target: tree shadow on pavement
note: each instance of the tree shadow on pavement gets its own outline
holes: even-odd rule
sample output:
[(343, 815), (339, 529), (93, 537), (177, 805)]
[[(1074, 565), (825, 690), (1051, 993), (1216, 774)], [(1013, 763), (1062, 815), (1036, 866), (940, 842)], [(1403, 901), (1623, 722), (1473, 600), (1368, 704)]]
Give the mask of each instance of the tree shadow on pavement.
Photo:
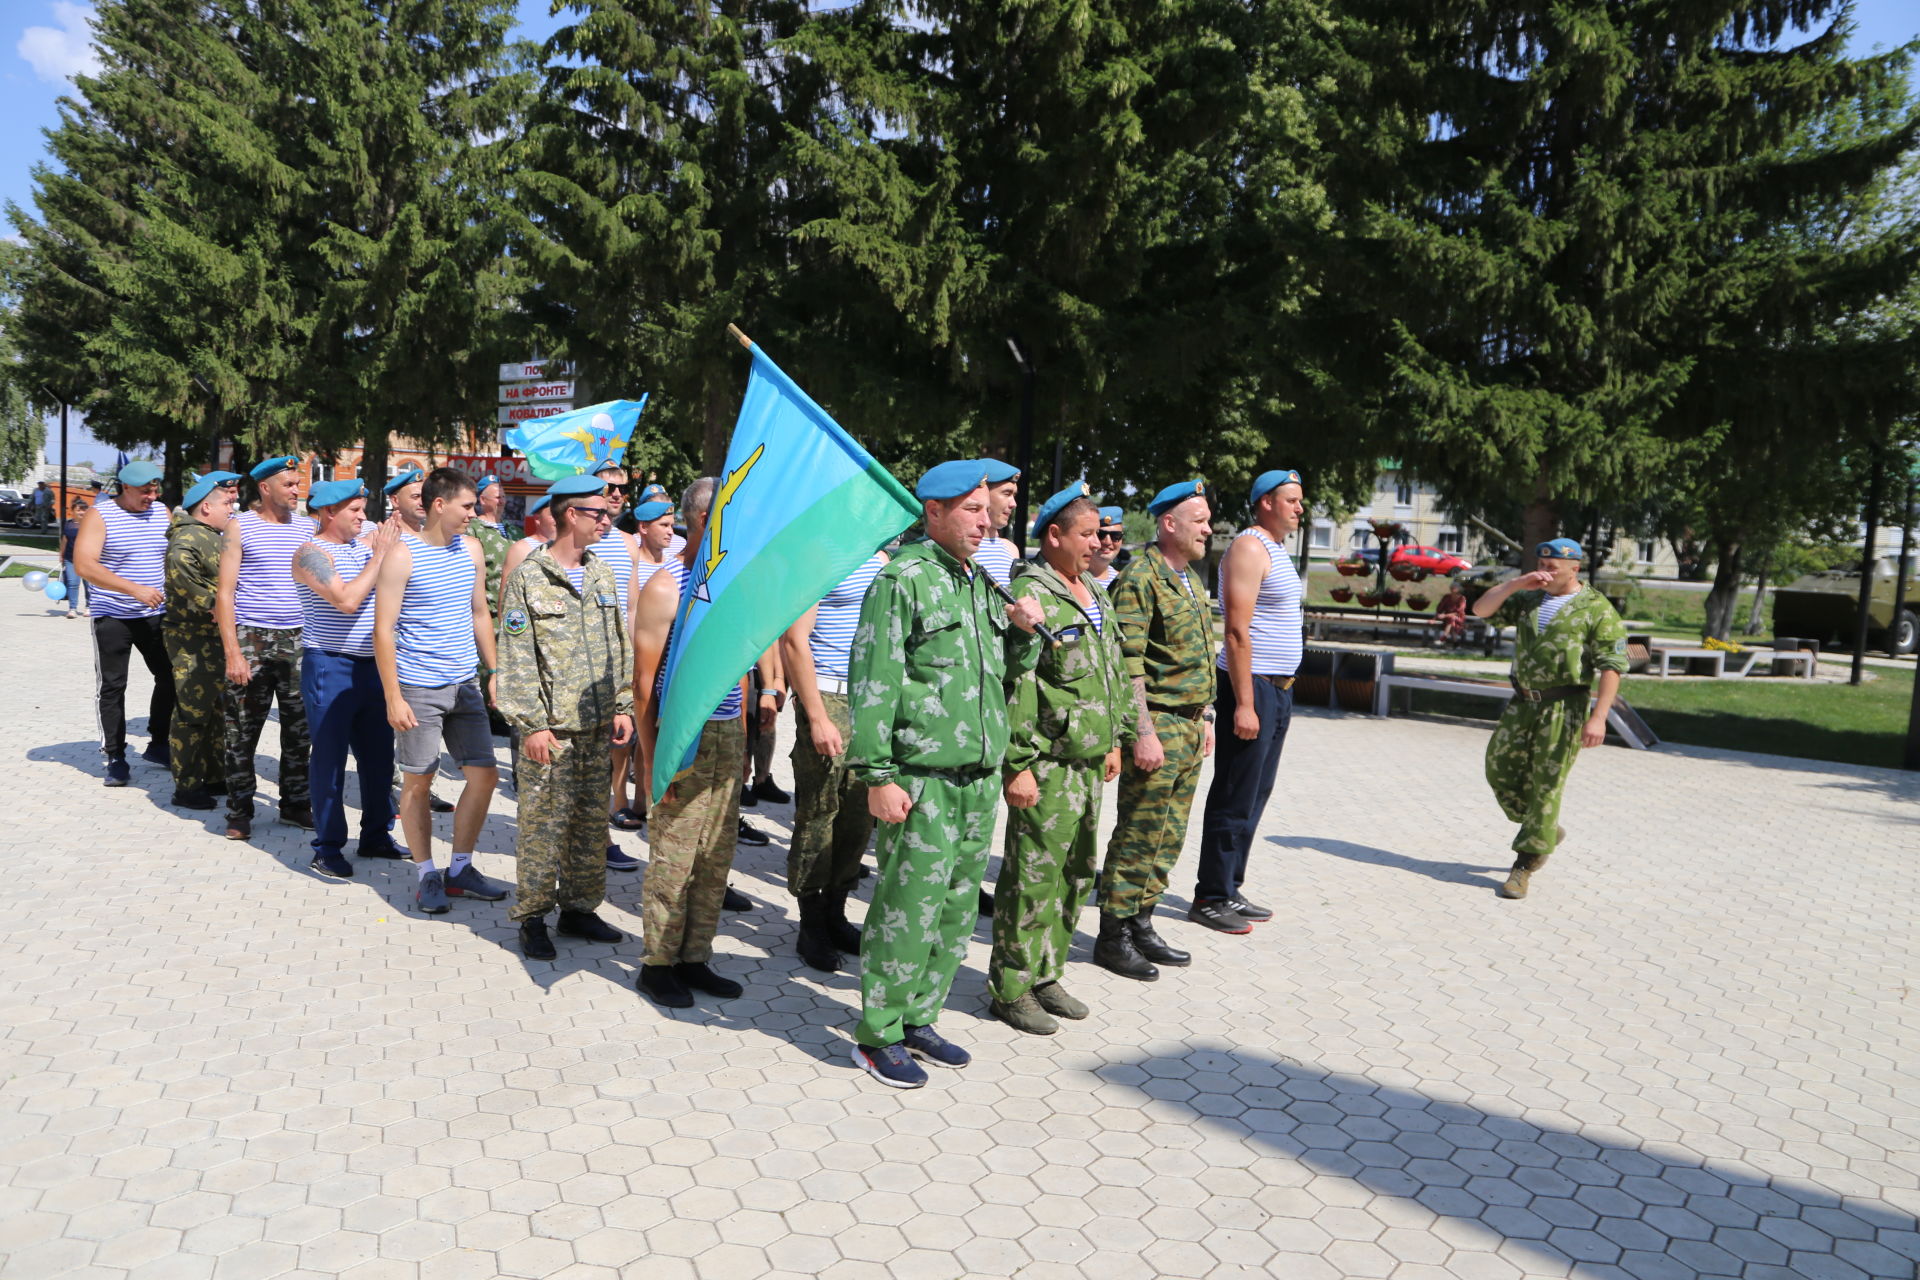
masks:
[(1390, 851), (1333, 838), (1312, 836), (1276, 836), (1264, 837), (1268, 842), (1284, 848), (1310, 850), (1358, 862), (1412, 872), (1441, 882), (1486, 887), (1490, 884), (1484, 877), (1488, 873), (1505, 873), (1507, 866), (1478, 866), (1466, 863), (1418, 859)]
[[(1122, 1054), (1093, 1074), (1145, 1096), (1147, 1114), (1170, 1134), (1195, 1130), (1194, 1146), (1219, 1138), (1199, 1159), (1238, 1148), (1291, 1163), (1265, 1171), (1291, 1205), (1276, 1213), (1269, 1195), (1220, 1220), (1222, 1227), (1253, 1232), (1282, 1249), (1323, 1256), (1347, 1274), (1387, 1274), (1397, 1242), (1437, 1236), (1453, 1249), (1498, 1255), (1524, 1274), (1686, 1280), (1696, 1277), (1786, 1280), (1790, 1277), (1913, 1277), (1920, 1254), (1920, 1221), (1886, 1202), (1836, 1193), (1808, 1180), (1773, 1176), (1736, 1162), (1708, 1159), (1674, 1145), (1637, 1142), (1618, 1128), (1593, 1137), (1420, 1092), (1253, 1051), (1201, 1047), (1163, 1056)], [(1514, 1274), (1499, 1265), (1463, 1270), (1448, 1262), (1456, 1274)], [(1344, 1267), (1335, 1254), (1353, 1250)]]

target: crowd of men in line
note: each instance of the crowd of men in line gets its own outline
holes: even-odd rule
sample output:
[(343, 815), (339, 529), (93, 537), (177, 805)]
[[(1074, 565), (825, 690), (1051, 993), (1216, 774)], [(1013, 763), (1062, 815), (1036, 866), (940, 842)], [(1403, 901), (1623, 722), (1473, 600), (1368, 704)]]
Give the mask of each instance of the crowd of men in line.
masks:
[[(1204, 575), (1216, 496), (1201, 479), (1169, 484), (1148, 502), (1154, 537), (1119, 571), (1123, 515), (1076, 484), (1044, 501), (1032, 523), (1033, 559), (1000, 534), (1015, 508), (1019, 472), (997, 459), (944, 462), (921, 477), (922, 534), (871, 556), (790, 627), (709, 715), (690, 763), (642, 815), (652, 762), (662, 668), (695, 568), (717, 482), (698, 479), (675, 505), (654, 485), (620, 529), (628, 478), (617, 466), (556, 482), (531, 508), (532, 534), (515, 540), (499, 522), (501, 486), (448, 468), (400, 473), (384, 485), (392, 515), (370, 524), (360, 480), (314, 483), (301, 516), (297, 458), (262, 461), (248, 475), (253, 501), (236, 512), (243, 477), (220, 470), (195, 479), (176, 512), (159, 502), (160, 469), (135, 461), (81, 522), (72, 558), (91, 590), (106, 786), (128, 784), (124, 692), (134, 650), (155, 676), (145, 759), (172, 768), (175, 806), (208, 811), (225, 794), (228, 839), (248, 840), (256, 814), (254, 757), (269, 708), (280, 708), (279, 819), (313, 830), (313, 871), (348, 878), (347, 756), (359, 773), (358, 858), (411, 859), (419, 911), (442, 915), (456, 896), (498, 902), (509, 893), (472, 863), (496, 783), (495, 725), (512, 739), (518, 818), (513, 918), (527, 959), (555, 959), (550, 932), (611, 945), (625, 936), (598, 916), (610, 870), (638, 866), (604, 831), (647, 827), (639, 989), (665, 1009), (743, 993), (710, 965), (744, 803), (785, 799), (768, 773), (774, 724), (790, 695), (796, 707), (794, 825), (786, 873), (800, 910), (799, 957), (822, 971), (858, 965), (862, 993), (853, 1062), (896, 1088), (926, 1083), (922, 1061), (960, 1068), (970, 1056), (934, 1029), (979, 914), (991, 913), (990, 1010), (1020, 1032), (1048, 1035), (1090, 1010), (1062, 984), (1076, 920), (1090, 893), (1099, 911), (1095, 963), (1139, 981), (1191, 960), (1157, 933), (1152, 921), (1182, 847), (1203, 761), (1217, 751), (1188, 920), (1231, 935), (1273, 916), (1243, 893), (1256, 829), (1275, 783), (1303, 651), (1302, 583), (1283, 545), (1306, 510), (1299, 473), (1269, 470), (1251, 485), (1249, 526), (1234, 537), (1220, 567), (1221, 634)], [(1578, 584), (1579, 548), (1563, 540), (1540, 547), (1542, 570), (1489, 592), (1474, 608), (1518, 621), (1515, 708), (1489, 748), (1489, 780), (1520, 833), (1505, 896), (1517, 897), (1558, 840), (1559, 795), (1574, 753), (1599, 740), (1624, 658), (1624, 633), (1606, 602)], [(431, 782), (445, 758), (463, 775), (446, 866), (434, 861)], [(863, 928), (845, 914), (871, 844), (877, 865)], [(982, 884), (1001, 802), (1008, 810), (1001, 869), (989, 904)], [(1103, 792), (1116, 779), (1116, 824), (1095, 877)], [(1603, 672), (1599, 707), (1581, 716), (1595, 667)]]

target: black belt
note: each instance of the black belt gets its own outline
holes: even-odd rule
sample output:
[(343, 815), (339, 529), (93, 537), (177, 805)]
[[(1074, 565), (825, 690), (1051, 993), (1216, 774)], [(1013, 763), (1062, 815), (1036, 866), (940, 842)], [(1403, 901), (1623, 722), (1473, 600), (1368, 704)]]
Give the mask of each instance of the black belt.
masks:
[(1510, 682), (1517, 698), (1531, 704), (1545, 704), (1586, 698), (1590, 691), (1586, 685), (1570, 685), (1556, 686), (1539, 690), (1530, 690), (1521, 686), (1516, 679), (1510, 676)]
[(1188, 720), (1200, 720), (1210, 704), (1202, 703), (1187, 707), (1174, 707), (1149, 705), (1149, 711), (1158, 714), (1164, 714)]

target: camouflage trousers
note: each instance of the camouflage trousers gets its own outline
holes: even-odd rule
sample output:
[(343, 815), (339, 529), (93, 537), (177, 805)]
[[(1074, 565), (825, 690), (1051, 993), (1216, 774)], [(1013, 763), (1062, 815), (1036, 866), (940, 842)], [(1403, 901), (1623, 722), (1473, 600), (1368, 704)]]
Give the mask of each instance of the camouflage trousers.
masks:
[(223, 691), (224, 684), (224, 649), (217, 629), (185, 626), (176, 620), (166, 631), (165, 640), (175, 685), (176, 705), (170, 728), (170, 748), (176, 788), (212, 789), (225, 778)]
[(978, 890), (987, 863), (1000, 792), (997, 769), (970, 775), (951, 773), (904, 773), (897, 779), (913, 802), (905, 822), (879, 825), (872, 901), (864, 922), (861, 971), (862, 1015), (854, 1034), (858, 1044), (877, 1047), (901, 1042), (906, 1026), (935, 1023), (962, 961), (978, 915)]
[(1001, 871), (996, 882), (988, 988), (993, 998), (1009, 1005), (1034, 988), (1059, 980), (1064, 971), (1078, 915), (1092, 881), (1103, 791), (1104, 758), (1078, 761), (1038, 759), (1032, 767), (1038, 789), (1038, 804), (1027, 809), (1009, 807)]
[[(802, 703), (796, 702), (796, 734), (791, 756), (794, 772), (795, 818), (787, 865), (789, 889), (796, 897), (821, 892), (848, 892), (858, 885), (860, 863), (872, 836), (874, 821), (867, 808), (867, 788), (854, 782), (845, 756), (823, 757), (812, 745), (812, 723)], [(821, 698), (829, 717), (845, 741), (852, 734), (849, 707), (844, 695), (822, 693)]]
[(517, 894), (509, 917), (516, 922), (544, 916), (555, 909), (592, 912), (604, 901), (606, 885), (605, 843), (606, 747), (612, 736), (611, 723), (587, 732), (555, 733), (547, 764), (521, 756), (518, 766)]
[(252, 819), (256, 792), (255, 753), (270, 707), (277, 699), (280, 715), (280, 808), (310, 805), (309, 771), (310, 741), (301, 684), (301, 629), (261, 628), (242, 625), (236, 628), (240, 650), (251, 676), (246, 686), (235, 685), (223, 675), (221, 679), (228, 817)]
[[(709, 722), (703, 727), (693, 765), (676, 775), (666, 793), (653, 807), (648, 834), (650, 850), (642, 887), (643, 965), (701, 963), (710, 959), (737, 836), (743, 786), (740, 772), (745, 751), (743, 716)], [(601, 804), (603, 813), (605, 769), (601, 770)]]
[(1485, 757), (1485, 775), (1506, 818), (1521, 825), (1510, 847), (1517, 853), (1546, 857), (1555, 850), (1563, 788), (1580, 751), (1579, 738), (1588, 712), (1585, 699), (1533, 704), (1516, 699), (1508, 704), (1493, 732)]
[(1124, 750), (1116, 800), (1116, 824), (1110, 838), (1101, 874), (1099, 910), (1123, 918), (1152, 912), (1164, 893), (1184, 845), (1192, 803), (1202, 769), (1205, 728), (1204, 722), (1162, 712), (1150, 713), (1165, 753), (1165, 762), (1150, 774), (1135, 766), (1131, 751)]

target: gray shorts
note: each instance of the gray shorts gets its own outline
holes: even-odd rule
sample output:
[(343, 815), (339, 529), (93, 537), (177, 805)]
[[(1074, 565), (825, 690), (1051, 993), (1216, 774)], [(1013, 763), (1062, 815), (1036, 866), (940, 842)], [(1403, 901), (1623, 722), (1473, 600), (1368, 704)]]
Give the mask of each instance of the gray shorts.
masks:
[(400, 685), (401, 692), (417, 721), (416, 727), (396, 735), (396, 761), (401, 771), (410, 774), (431, 774), (437, 769), (443, 739), (449, 756), (461, 767), (496, 767), (489, 718), (480, 688), (475, 681), (437, 687)]

